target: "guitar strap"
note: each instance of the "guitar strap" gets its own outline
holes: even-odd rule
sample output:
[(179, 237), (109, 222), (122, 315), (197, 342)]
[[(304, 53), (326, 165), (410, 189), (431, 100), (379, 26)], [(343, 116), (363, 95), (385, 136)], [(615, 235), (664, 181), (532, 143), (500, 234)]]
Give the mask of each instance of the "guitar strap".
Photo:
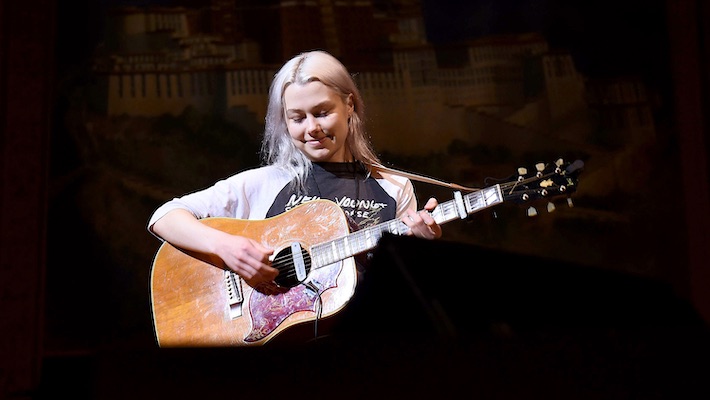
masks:
[(378, 163), (372, 165), (373, 170), (376, 170), (398, 175), (414, 180), (422, 182), (441, 186), (471, 192), (481, 190), (478, 188), (473, 188), (467, 187), (453, 183), (449, 183), (432, 178), (421, 175), (390, 168)]

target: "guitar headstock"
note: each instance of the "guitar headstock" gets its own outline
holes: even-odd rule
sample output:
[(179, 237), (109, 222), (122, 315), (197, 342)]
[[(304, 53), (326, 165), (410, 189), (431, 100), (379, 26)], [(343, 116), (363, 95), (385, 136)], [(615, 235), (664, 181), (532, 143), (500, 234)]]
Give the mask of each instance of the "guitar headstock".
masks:
[[(578, 176), (582, 172), (584, 164), (580, 159), (570, 163), (560, 159), (550, 163), (537, 163), (532, 169), (526, 168), (518, 168), (517, 174), (512, 177), (506, 182), (500, 184), (504, 200), (520, 204), (525, 204), (548, 199), (547, 206), (548, 213), (554, 211), (555, 207), (552, 199), (562, 197), (566, 197), (569, 206), (573, 206), (571, 196), (576, 190), (578, 183)], [(528, 210), (528, 216), (537, 216), (537, 210), (531, 206)]]

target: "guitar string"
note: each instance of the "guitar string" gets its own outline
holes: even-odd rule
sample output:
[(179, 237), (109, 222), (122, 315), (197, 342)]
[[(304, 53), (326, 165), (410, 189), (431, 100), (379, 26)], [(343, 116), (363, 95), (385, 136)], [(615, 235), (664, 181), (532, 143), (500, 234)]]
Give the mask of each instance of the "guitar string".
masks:
[[(526, 178), (520, 181), (515, 181), (507, 182), (500, 184), (501, 188), (507, 190), (508, 188), (513, 189), (518, 185), (525, 184), (536, 181), (545, 179), (554, 175), (559, 175), (555, 172), (551, 172), (546, 174), (545, 174), (540, 177), (535, 176), (535, 177)], [(530, 189), (527, 191), (535, 191), (534, 189)]]
[[(280, 264), (284, 269), (288, 268), (286, 278), (290, 278), (296, 275), (295, 269), (291, 268), (296, 264), (292, 262), (292, 253), (285, 252), (287, 253), (278, 255), (274, 260), (274, 264)], [(388, 231), (382, 226), (373, 226), (361, 231), (355, 232), (355, 241), (362, 241), (359, 237), (364, 235), (365, 230), (379, 230), (382, 232)], [(442, 204), (443, 213), (447, 213), (456, 208), (453, 204), (446, 203)], [(402, 219), (396, 219), (382, 225), (390, 224), (394, 221), (403, 224)], [(358, 254), (354, 253), (342, 258), (346, 258)], [(338, 255), (336, 255), (333, 263), (340, 260), (337, 259)], [(313, 265), (310, 261), (307, 266), (309, 267)], [(337, 247), (342, 248), (342, 245)], [(309, 261), (312, 259), (309, 256)], [(332, 264), (330, 263), (325, 265)]]
[[(508, 188), (513, 189), (518, 185), (525, 184), (538, 180), (542, 180), (549, 177), (558, 174), (555, 172), (549, 172), (551, 173), (544, 174), (540, 177), (537, 176), (524, 179), (520, 181), (513, 181), (500, 184), (501, 188), (508, 189)], [(274, 263), (279, 263), (281, 267), (288, 269), (285, 276), (287, 278), (291, 278), (298, 274), (295, 270), (293, 261), (287, 262), (283, 262), (286, 260), (292, 259), (291, 254), (286, 254), (274, 260)], [(452, 210), (454, 206), (453, 204), (445, 203), (442, 206), (444, 214), (445, 213)], [(310, 268), (313, 264), (311, 262), (311, 258), (309, 257), (306, 263), (306, 267)], [(314, 179), (319, 195), (320, 195), (320, 189)], [(402, 219), (396, 219), (397, 222), (402, 222)], [(526, 191), (535, 191), (533, 188)], [(357, 186), (359, 192), (359, 181)], [(368, 230), (375, 227), (369, 227)], [(356, 182), (359, 180), (355, 177)], [(339, 261), (337, 259), (333, 262)], [(353, 254), (347, 257), (355, 255)]]
[[(297, 274), (294, 265), (292, 254), (291, 252), (282, 252), (273, 260), (273, 264), (279, 264), (278, 268), (281, 274), (281, 267), (283, 267), (286, 273), (285, 278), (291, 278)], [(360, 231), (354, 232), (355, 241), (361, 244), (362, 240), (361, 237), (364, 236), (366, 231), (375, 231), (379, 229), (380, 233), (391, 231), (386, 229), (384, 225), (390, 224), (394, 222), (400, 224), (404, 224), (402, 219), (397, 218), (382, 224), (366, 228)], [(346, 257), (342, 257), (335, 253), (333, 261), (323, 265), (323, 266), (332, 264), (343, 259), (359, 254), (359, 252), (352, 252), (352, 248)], [(313, 264), (312, 262), (312, 257), (308, 257), (307, 265), (306, 266), (310, 268)], [(343, 246), (339, 244), (338, 248), (343, 250), (343, 254), (346, 254)], [(305, 254), (309, 255), (308, 251), (304, 251)], [(330, 243), (340, 240), (339, 238)]]
[[(511, 188), (515, 188), (516, 185), (525, 184), (536, 180), (543, 179), (552, 175), (552, 172), (539, 178), (537, 177), (533, 177), (519, 181), (512, 182), (501, 184), (501, 187), (506, 189)], [(455, 205), (448, 203), (444, 203), (442, 208), (442, 212), (446, 214), (452, 210), (455, 210)], [(319, 196), (319, 197), (323, 197), (321, 192), (317, 181), (316, 181), (314, 177), (312, 181)], [(356, 183), (356, 192), (359, 192), (359, 180), (357, 175), (354, 171), (353, 176)], [(288, 259), (289, 255), (285, 255), (285, 256), (278, 260), (283, 261), (284, 259)], [(294, 263), (289, 263), (284, 266), (287, 267), (291, 267)], [(293, 272), (286, 277), (291, 277), (297, 273)], [(398, 219), (395, 221), (402, 223), (402, 219)]]

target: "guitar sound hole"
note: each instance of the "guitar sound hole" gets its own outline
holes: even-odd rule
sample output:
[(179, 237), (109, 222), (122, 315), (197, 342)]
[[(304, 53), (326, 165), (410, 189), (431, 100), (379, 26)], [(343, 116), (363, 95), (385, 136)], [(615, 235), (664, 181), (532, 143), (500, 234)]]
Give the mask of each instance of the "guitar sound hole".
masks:
[(292, 252), (292, 248), (288, 247), (278, 252), (272, 264), (274, 268), (278, 269), (279, 273), (275, 279), (275, 281), (279, 286), (291, 288), (303, 282), (309, 274), (311, 269), (311, 259), (309, 253), (303, 248), (299, 246), (300, 252), (300, 257)]

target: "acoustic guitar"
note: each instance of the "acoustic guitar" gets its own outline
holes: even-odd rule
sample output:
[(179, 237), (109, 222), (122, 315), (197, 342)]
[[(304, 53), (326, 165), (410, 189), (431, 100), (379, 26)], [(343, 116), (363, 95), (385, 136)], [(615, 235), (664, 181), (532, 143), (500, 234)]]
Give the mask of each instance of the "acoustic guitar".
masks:
[[(160, 347), (192, 347), (257, 346), (265, 344), (286, 330), (297, 325), (330, 317), (344, 309), (355, 292), (357, 282), (354, 256), (374, 249), (383, 234), (405, 235), (409, 229), (399, 218), (352, 232), (346, 216), (340, 207), (330, 200), (313, 200), (274, 217), (263, 220), (245, 220), (230, 218), (204, 218), (201, 222), (222, 231), (251, 238), (274, 250), (272, 265), (280, 271), (275, 283), (290, 289), (284, 293), (267, 295), (253, 289), (219, 259), (181, 249), (164, 242), (157, 251), (151, 270), (151, 303), (156, 338)], [(535, 171), (529, 173), (522, 167), (511, 180), (465, 194), (456, 191), (452, 200), (441, 203), (430, 213), (437, 223), (442, 224), (468, 216), (506, 201), (525, 203), (535, 199), (569, 196), (576, 190), (578, 176), (584, 166), (580, 159), (569, 165), (558, 159), (555, 163), (536, 165)]]

